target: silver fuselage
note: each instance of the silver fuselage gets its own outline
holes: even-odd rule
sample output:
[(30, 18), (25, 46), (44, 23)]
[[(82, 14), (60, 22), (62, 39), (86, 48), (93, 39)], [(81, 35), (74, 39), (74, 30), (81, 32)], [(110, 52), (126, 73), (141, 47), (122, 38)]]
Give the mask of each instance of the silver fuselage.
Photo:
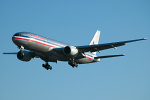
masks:
[[(49, 62), (57, 62), (57, 60), (62, 61), (69, 61), (69, 57), (64, 54), (63, 52), (61, 53), (59, 53), (55, 52), (55, 49), (61, 48), (65, 48), (66, 46), (70, 46), (70, 45), (63, 43), (47, 38), (27, 32), (19, 32), (13, 35), (15, 36), (12, 37), (12, 41), (19, 47), (24, 47), (24, 49), (32, 51), (36, 53), (36, 55), (38, 55), (41, 59), (45, 61), (47, 60)], [(95, 55), (89, 52), (86, 52), (84, 53), (85, 57), (79, 59), (75, 59), (75, 61), (79, 64), (91, 63), (95, 62), (99, 62), (101, 60), (99, 59), (95, 59), (93, 58), (97, 55)]]

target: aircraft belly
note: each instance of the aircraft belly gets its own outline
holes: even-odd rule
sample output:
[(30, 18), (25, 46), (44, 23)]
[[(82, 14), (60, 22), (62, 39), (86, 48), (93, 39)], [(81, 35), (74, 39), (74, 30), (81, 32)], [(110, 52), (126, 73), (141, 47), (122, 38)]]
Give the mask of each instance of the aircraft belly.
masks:
[(79, 64), (81, 64), (92, 63), (96, 62), (100, 62), (100, 59), (92, 59), (94, 58), (90, 59), (86, 58), (82, 58), (75, 61)]
[[(70, 59), (68, 57), (63, 54), (54, 53), (53, 51), (49, 51), (53, 53), (50, 53), (55, 56), (53, 57), (60, 61), (68, 61)], [(51, 58), (53, 58), (52, 56)]]
[(79, 59), (76, 61), (76, 62), (80, 64), (90, 63), (94, 60), (91, 59), (83, 58)]

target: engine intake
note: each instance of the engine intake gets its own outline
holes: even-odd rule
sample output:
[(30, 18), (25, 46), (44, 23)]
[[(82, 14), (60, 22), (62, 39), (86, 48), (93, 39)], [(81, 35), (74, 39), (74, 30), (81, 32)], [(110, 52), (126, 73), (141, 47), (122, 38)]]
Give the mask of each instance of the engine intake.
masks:
[(22, 61), (30, 61), (32, 57), (31, 56), (29, 52), (27, 51), (19, 51), (17, 54), (17, 58)]
[(78, 49), (76, 47), (72, 46), (66, 46), (64, 49), (64, 54), (67, 56), (71, 56), (72, 57), (77, 55), (78, 53)]

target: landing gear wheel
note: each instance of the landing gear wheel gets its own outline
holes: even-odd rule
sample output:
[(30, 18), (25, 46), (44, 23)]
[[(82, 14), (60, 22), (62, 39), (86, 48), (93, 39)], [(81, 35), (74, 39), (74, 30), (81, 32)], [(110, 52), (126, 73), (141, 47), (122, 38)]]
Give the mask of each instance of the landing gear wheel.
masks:
[(45, 69), (50, 70), (48, 69), (52, 70), (52, 68), (47, 62), (46, 64), (42, 64), (42, 65)]
[(52, 70), (52, 67), (48, 68), (51, 70)]
[(45, 68), (45, 65), (43, 63), (42, 66), (43, 67)]
[(71, 68), (78, 67), (78, 64), (75, 62), (70, 61), (67, 63), (71, 66), (73, 67)]
[(77, 67), (78, 67), (78, 64), (74, 65)]

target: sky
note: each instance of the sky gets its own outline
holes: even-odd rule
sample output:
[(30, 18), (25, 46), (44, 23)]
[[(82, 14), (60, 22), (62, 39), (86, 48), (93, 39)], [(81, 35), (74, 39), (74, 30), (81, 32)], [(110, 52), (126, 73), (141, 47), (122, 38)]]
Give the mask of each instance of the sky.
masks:
[[(0, 100), (44, 100), (48, 99), (55, 100), (150, 100), (150, 40), (150, 0), (0, 0), (0, 46), (1, 44), (0, 53)], [(28, 62), (24, 62), (17, 59), (16, 55), (3, 55), (2, 52), (17, 52), (20, 50), (13, 43), (11, 39), (13, 35), (17, 32), (25, 31), (34, 33), (54, 39), (75, 46), (88, 45), (92, 39), (97, 30), (101, 30), (101, 34), (99, 43), (107, 43), (142, 38), (148, 38), (148, 40), (138, 42), (130, 43), (116, 49), (105, 50), (98, 54), (98, 56), (104, 55), (121, 54), (125, 54), (125, 57), (121, 57), (102, 59), (101, 62), (96, 63), (79, 65), (78, 68), (72, 68), (67, 62), (49, 63), (54, 68), (50, 71), (45, 70), (41, 65), (45, 62), (40, 59), (33, 59)]]

